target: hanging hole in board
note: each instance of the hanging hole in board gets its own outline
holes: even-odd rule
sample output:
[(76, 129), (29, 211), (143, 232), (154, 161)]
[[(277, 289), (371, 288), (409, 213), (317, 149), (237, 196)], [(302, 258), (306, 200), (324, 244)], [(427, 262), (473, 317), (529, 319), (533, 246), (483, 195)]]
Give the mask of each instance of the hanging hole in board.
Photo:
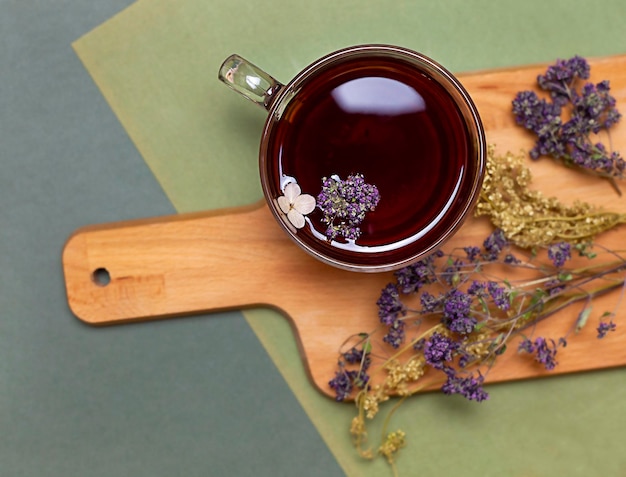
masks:
[(106, 268), (97, 268), (92, 274), (92, 279), (95, 284), (102, 287), (106, 286), (110, 283), (111, 279), (110, 274)]

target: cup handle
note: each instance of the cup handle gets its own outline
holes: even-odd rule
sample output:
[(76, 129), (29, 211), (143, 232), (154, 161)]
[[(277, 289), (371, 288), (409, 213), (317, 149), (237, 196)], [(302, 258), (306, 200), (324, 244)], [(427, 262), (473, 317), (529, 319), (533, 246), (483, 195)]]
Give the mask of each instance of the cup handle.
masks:
[(283, 85), (268, 74), (253, 64), (238, 55), (235, 54), (230, 56), (225, 60), (220, 68), (218, 76), (219, 80), (246, 98), (268, 110), (271, 102), (276, 93)]

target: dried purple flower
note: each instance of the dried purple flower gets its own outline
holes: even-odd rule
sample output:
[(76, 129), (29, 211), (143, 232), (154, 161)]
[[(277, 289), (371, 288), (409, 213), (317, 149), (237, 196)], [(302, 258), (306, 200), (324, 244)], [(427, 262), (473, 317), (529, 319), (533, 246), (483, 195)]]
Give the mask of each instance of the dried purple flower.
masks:
[(399, 317), (406, 314), (406, 308), (400, 299), (398, 290), (396, 285), (390, 283), (383, 289), (379, 298), (376, 303), (378, 307), (378, 315), (381, 322), (387, 325), (391, 325), (396, 322)]
[(316, 199), (317, 204), (323, 215), (322, 222), (328, 227), (325, 233), (328, 240), (333, 240), (339, 237), (352, 241), (357, 240), (361, 233), (359, 226), (363, 221), (367, 213), (375, 209), (380, 199), (380, 195), (376, 186), (366, 183), (362, 174), (349, 175), (344, 181), (337, 175), (322, 179), (322, 189)]
[(543, 155), (552, 155), (558, 158), (562, 157), (565, 152), (565, 147), (558, 139), (558, 131), (562, 125), (561, 114), (561, 106), (555, 103), (551, 103), (538, 97), (537, 94), (531, 91), (519, 92), (513, 102), (513, 112), (517, 123), (535, 133), (538, 138), (535, 146), (530, 153), (532, 158), (536, 159)]
[(467, 290), (468, 294), (475, 296), (478, 298), (487, 298), (488, 294), (485, 283), (477, 280), (473, 280)]
[(553, 244), (548, 247), (548, 257), (557, 268), (562, 268), (567, 260), (571, 259), (571, 245), (566, 242), (561, 242)]
[(426, 285), (434, 283), (437, 279), (434, 268), (434, 261), (435, 255), (431, 255), (415, 263), (396, 271), (394, 275), (395, 275), (399, 289), (406, 294), (415, 292)]
[(445, 281), (449, 286), (457, 286), (461, 279), (461, 273), (460, 273), (465, 266), (465, 262), (459, 259), (457, 259), (443, 270), (440, 275), (441, 279)]
[(476, 246), (467, 246), (469, 247), (464, 247), (463, 251), (464, 250), (467, 256), (468, 261), (473, 262), (475, 262), (480, 259), (480, 248)]
[(413, 348), (416, 351), (420, 352), (424, 350), (424, 347), (426, 343), (426, 339), (424, 338), (420, 338), (422, 339), (419, 339), (414, 343)]
[(352, 347), (351, 349), (346, 352), (342, 353), (342, 357), (345, 362), (351, 364), (358, 364), (362, 366), (362, 369), (366, 370), (371, 363), (371, 358), (368, 353), (361, 349), (357, 349), (356, 347)]
[(549, 340), (539, 337), (535, 341), (534, 346), (535, 344), (536, 360), (540, 363), (544, 365), (546, 370), (550, 370), (554, 369), (557, 363), (555, 357), (556, 357), (557, 349), (556, 343), (551, 339)]
[(365, 368), (363, 366), (362, 368), (358, 370), (354, 376), (353, 382), (355, 386), (361, 389), (365, 388), (369, 382), (370, 377), (367, 373)]
[(554, 65), (549, 66), (545, 74), (537, 76), (537, 82), (542, 89), (549, 91), (551, 96), (555, 102), (566, 104), (570, 99), (572, 92), (572, 87), (577, 78), (585, 80), (589, 78), (590, 74), (590, 67), (585, 59), (577, 55), (567, 60), (558, 59)]
[(448, 395), (459, 394), (469, 400), (480, 402), (488, 399), (489, 395), (483, 388), (484, 378), (479, 372), (477, 377), (470, 375), (466, 377), (459, 376), (453, 368), (447, 367), (445, 370), (447, 376), (447, 380), (442, 387), (443, 392)]
[(455, 352), (459, 349), (459, 343), (439, 333), (436, 332), (425, 342), (423, 350), (425, 360), (430, 365), (436, 368), (442, 368), (443, 364), (452, 360)]
[[(369, 348), (366, 351), (365, 344), (362, 348), (352, 347), (346, 352), (341, 353), (338, 365), (338, 370), (333, 379), (329, 381), (329, 385), (335, 392), (335, 397), (337, 401), (342, 401), (349, 397), (355, 387), (363, 390), (369, 382), (370, 378), (367, 371), (371, 363), (371, 358)], [(346, 369), (346, 365), (357, 365), (359, 370), (355, 369), (350, 370)]]
[(609, 82), (605, 80), (595, 85), (589, 82), (583, 86), (581, 95), (574, 96), (573, 101), (574, 109), (575, 113), (574, 117), (583, 122), (579, 127), (597, 134), (602, 128), (607, 129), (619, 121), (621, 114), (615, 109), (616, 99), (609, 94), (610, 90)]
[(597, 338), (600, 339), (604, 338), (608, 333), (609, 332), (615, 331), (616, 327), (616, 324), (612, 321), (608, 321), (610, 322), (602, 322), (598, 325), (597, 330), (597, 334), (598, 332)]
[(342, 368), (337, 371), (334, 378), (329, 382), (329, 386), (335, 391), (336, 397), (335, 396), (336, 401), (342, 401), (348, 398), (352, 391), (354, 386), (353, 381), (357, 374), (357, 371), (348, 371)]
[(489, 281), (487, 285), (487, 289), (495, 305), (502, 310), (506, 311), (510, 309), (509, 293), (507, 289), (498, 285), (496, 281)]
[(432, 313), (438, 310), (442, 303), (443, 300), (442, 296), (438, 298), (431, 294), (427, 292), (423, 292), (420, 297), (420, 301), (422, 308), (422, 312), (427, 313)]
[(520, 343), (518, 347), (518, 351), (521, 352), (533, 353), (535, 349), (533, 342), (529, 339), (528, 338), (524, 338)]
[[(608, 81), (603, 81), (597, 84), (585, 83), (578, 92), (576, 85), (577, 81), (589, 79), (589, 66), (584, 58), (576, 56), (568, 60), (559, 60), (553, 65), (549, 67), (544, 75), (539, 75), (537, 79), (539, 86), (550, 93), (552, 102), (540, 99), (534, 91), (524, 91), (517, 94), (512, 103), (514, 116), (517, 123), (536, 134), (537, 140), (529, 155), (535, 160), (542, 156), (550, 156), (568, 165), (577, 166), (603, 177), (610, 178), (623, 178), (626, 164), (618, 152), (609, 152), (601, 143), (593, 141), (590, 135), (610, 128), (619, 121), (621, 114), (617, 111), (615, 98), (610, 95), (610, 86)], [(561, 114), (564, 107), (568, 110), (568, 120), (563, 122)]]
[(547, 340), (542, 337), (537, 337), (534, 342), (533, 342), (526, 338), (521, 342), (518, 348), (518, 351), (523, 351), (529, 353), (535, 353), (535, 360), (540, 363), (543, 364), (546, 370), (551, 370), (555, 368), (557, 364), (556, 358), (557, 350), (557, 345), (553, 339)]
[(483, 243), (484, 252), (483, 254), (483, 258), (488, 261), (493, 261), (497, 260), (500, 254), (503, 250), (509, 246), (508, 240), (501, 229), (497, 229), (487, 237)]
[(453, 289), (445, 296), (442, 323), (451, 331), (464, 335), (469, 334), (473, 331), (477, 321), (471, 314), (472, 296), (457, 289)]
[(405, 325), (404, 321), (398, 320), (388, 327), (387, 334), (383, 337), (383, 341), (387, 343), (391, 346), (396, 349), (404, 342), (405, 338)]

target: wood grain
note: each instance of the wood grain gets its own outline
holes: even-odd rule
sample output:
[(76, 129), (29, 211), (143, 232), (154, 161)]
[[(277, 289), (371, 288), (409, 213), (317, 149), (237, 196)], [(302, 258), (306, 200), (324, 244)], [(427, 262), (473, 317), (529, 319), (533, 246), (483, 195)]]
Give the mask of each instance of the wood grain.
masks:
[[(264, 201), (248, 207), (84, 227), (76, 231), (67, 241), (62, 256), (69, 307), (78, 318), (93, 325), (109, 325), (246, 307), (269, 306), (281, 310), (292, 322), (312, 381), (323, 394), (331, 395), (327, 383), (334, 372), (337, 350), (349, 335), (375, 329), (377, 322), (376, 300), (383, 286), (391, 280), (391, 274), (362, 274), (339, 270), (320, 263), (300, 250), (276, 224)], [(488, 142), (496, 145), (499, 153), (532, 148), (532, 137), (513, 123), (510, 102), (518, 90), (529, 89), (544, 65), (503, 70), (477, 72), (458, 76), (476, 103), (486, 128)], [(500, 362), (489, 374), (488, 381), (493, 382), (626, 365), (626, 327), (620, 324), (617, 331), (601, 342), (597, 341), (592, 325), (570, 339), (566, 352), (560, 353), (559, 366), (551, 374), (513, 352), (505, 353)], [(535, 188), (568, 202), (580, 199), (626, 214), (626, 197), (620, 197), (604, 182), (543, 160), (531, 164)], [(623, 109), (626, 104), (626, 55), (592, 60), (592, 80), (610, 79), (613, 94)], [(480, 244), (491, 228), (484, 219), (469, 219), (446, 247)], [(537, 333), (559, 338), (570, 328), (580, 310), (571, 308), (540, 324)], [(599, 242), (609, 247), (623, 249), (625, 236), (623, 227), (603, 234)], [(622, 121), (613, 131), (611, 138), (615, 150), (626, 153), (626, 125)], [(619, 292), (598, 298), (594, 307), (599, 312), (613, 308)], [(111, 282), (102, 287), (94, 278), (94, 271), (102, 268), (108, 271)], [(626, 305), (619, 305), (622, 316)]]

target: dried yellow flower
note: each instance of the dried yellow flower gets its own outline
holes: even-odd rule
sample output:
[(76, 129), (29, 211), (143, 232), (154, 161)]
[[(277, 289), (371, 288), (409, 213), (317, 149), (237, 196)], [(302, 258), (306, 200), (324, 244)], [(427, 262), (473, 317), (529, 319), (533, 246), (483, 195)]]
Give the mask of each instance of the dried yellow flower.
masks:
[(381, 385), (375, 385), (371, 392), (364, 395), (362, 399), (362, 403), (363, 409), (368, 419), (373, 419), (379, 411), (379, 404), (388, 400), (389, 400), (389, 396), (386, 392)]
[(355, 416), (352, 421), (351, 424), (350, 431), (351, 435), (355, 436), (356, 437), (362, 436), (366, 434), (365, 428), (365, 424), (363, 420), (360, 416)]
[(366, 459), (373, 459), (373, 454), (371, 449), (362, 449), (362, 445), (367, 441), (367, 433), (365, 424), (364, 419), (362, 413), (360, 413), (354, 417), (351, 423), (350, 432), (352, 436), (355, 446), (361, 456)]
[(500, 228), (511, 242), (523, 248), (546, 245), (554, 242), (563, 241), (577, 243), (590, 241), (596, 235), (626, 222), (626, 215), (603, 210), (587, 203), (578, 201), (568, 206), (553, 197), (545, 197), (540, 191), (534, 191), (529, 188), (532, 178), (531, 172), (524, 164), (524, 157), (508, 153), (503, 156), (496, 156), (494, 146), (489, 146), (484, 183), (475, 210), (475, 216), (488, 216), (495, 227)]
[(466, 352), (473, 357), (478, 358), (483, 358), (490, 354), (491, 349), (489, 345), (491, 344), (490, 337), (487, 333), (478, 333), (468, 338), (468, 344), (465, 349)]
[(379, 453), (386, 457), (387, 461), (391, 464), (395, 463), (394, 462), (394, 456), (400, 449), (406, 445), (405, 440), (405, 434), (402, 430), (398, 430), (388, 434), (385, 440), (378, 450)]
[(404, 368), (405, 374), (406, 372), (407, 381), (414, 382), (424, 375), (425, 371), (425, 360), (421, 357), (414, 357), (405, 364)]

